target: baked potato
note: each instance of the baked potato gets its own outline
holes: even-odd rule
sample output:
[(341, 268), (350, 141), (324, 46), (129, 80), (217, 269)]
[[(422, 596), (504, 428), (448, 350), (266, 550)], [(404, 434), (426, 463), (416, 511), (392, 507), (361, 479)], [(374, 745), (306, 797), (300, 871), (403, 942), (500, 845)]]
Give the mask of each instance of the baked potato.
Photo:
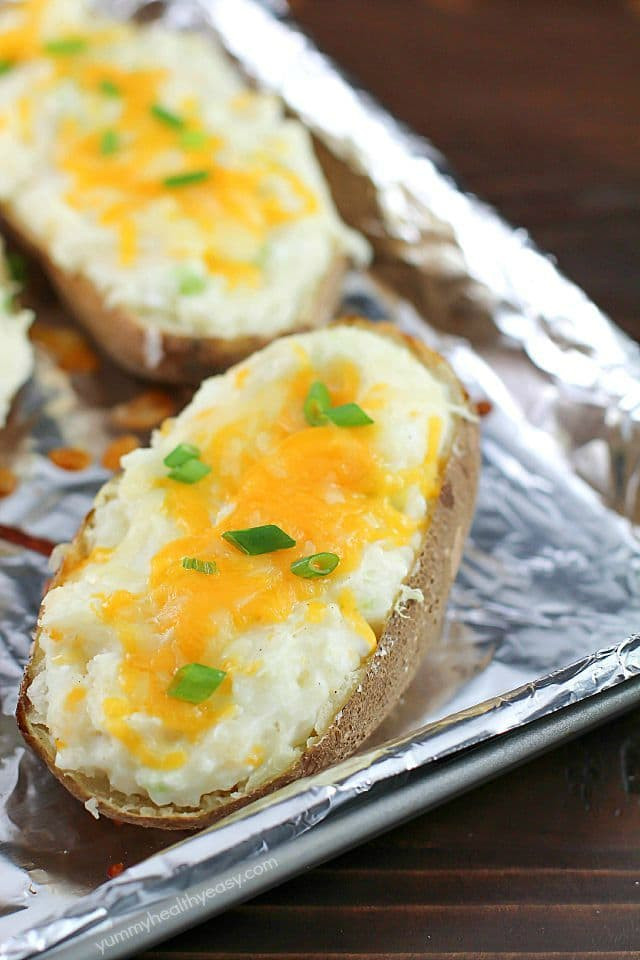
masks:
[(349, 756), (380, 724), (409, 684), (426, 649), (438, 637), (449, 588), (456, 574), (473, 509), (478, 465), (478, 420), (458, 379), (440, 356), (391, 327), (360, 322), (282, 338), (226, 373), (206, 380), (184, 411), (155, 432), (149, 449), (133, 451), (123, 460), (124, 472), (106, 485), (68, 551), (42, 604), (33, 651), (21, 687), (17, 716), (23, 735), (63, 785), (91, 810), (122, 821), (170, 829), (199, 828), (280, 786)]
[(0, 7), (0, 213), (8, 230), (35, 256), (78, 320), (115, 362), (147, 379), (197, 383), (213, 371), (223, 369), (283, 333), (315, 327), (330, 320), (340, 293), (340, 281), (349, 261), (366, 262), (368, 243), (340, 221), (305, 127), (286, 116), (278, 99), (252, 91), (221, 49), (204, 36), (171, 30), (159, 23), (112, 22), (96, 15), (89, 0), (18, 0)]

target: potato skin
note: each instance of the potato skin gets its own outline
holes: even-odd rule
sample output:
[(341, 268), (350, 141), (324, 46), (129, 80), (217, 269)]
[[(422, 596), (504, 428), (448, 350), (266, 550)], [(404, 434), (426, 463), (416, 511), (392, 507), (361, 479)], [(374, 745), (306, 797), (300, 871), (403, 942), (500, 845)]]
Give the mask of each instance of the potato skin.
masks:
[[(409, 600), (402, 614), (395, 609), (388, 618), (376, 651), (365, 664), (356, 690), (321, 738), (304, 752), (296, 764), (282, 775), (246, 795), (206, 794), (200, 809), (158, 806), (142, 796), (129, 797), (110, 789), (107, 780), (63, 772), (55, 766), (55, 747), (46, 728), (35, 721), (27, 692), (42, 659), (38, 629), (20, 689), (17, 720), (25, 739), (63, 785), (82, 802), (95, 797), (100, 814), (125, 822), (170, 830), (200, 829), (247, 804), (299, 778), (317, 772), (351, 755), (385, 718), (413, 679), (424, 653), (439, 637), (448, 593), (459, 566), (466, 536), (472, 519), (479, 466), (479, 432), (476, 420), (458, 418), (440, 492), (415, 565), (406, 583), (423, 591), (425, 603)], [(390, 325), (356, 323), (408, 346), (423, 364), (449, 385), (457, 401), (471, 409), (466, 394), (447, 362), (420, 342), (402, 334)], [(63, 583), (67, 574), (89, 552), (87, 533), (93, 520), (90, 512), (76, 536), (63, 563), (49, 589)], [(104, 493), (115, 496), (117, 477)]]
[[(58, 267), (25, 228), (6, 213), (0, 220), (0, 227), (36, 260), (77, 322), (88, 332), (96, 343), (116, 364), (140, 378), (164, 383), (197, 384), (206, 377), (225, 370), (270, 343), (274, 336), (241, 336), (229, 338), (182, 335), (152, 329), (126, 308), (108, 306), (92, 283), (82, 274), (71, 274)], [(319, 282), (310, 308), (299, 315), (293, 327), (281, 332), (278, 336), (303, 332), (325, 325), (330, 321), (339, 302), (342, 280), (347, 269), (347, 259), (337, 255)]]

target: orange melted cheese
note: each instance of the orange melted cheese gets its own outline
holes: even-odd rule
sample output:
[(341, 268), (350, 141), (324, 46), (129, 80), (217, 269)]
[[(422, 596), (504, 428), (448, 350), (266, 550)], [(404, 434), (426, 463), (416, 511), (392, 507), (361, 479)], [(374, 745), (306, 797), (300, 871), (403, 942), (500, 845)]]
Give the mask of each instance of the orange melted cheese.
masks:
[[(305, 621), (318, 624), (326, 616), (326, 580), (304, 579), (290, 572), (291, 561), (314, 552), (331, 551), (340, 557), (339, 575), (357, 569), (366, 545), (375, 541), (404, 546), (422, 526), (399, 508), (400, 494), (417, 481), (430, 496), (437, 490), (440, 419), (430, 418), (428, 451), (423, 467), (395, 475), (386, 470), (376, 450), (376, 425), (347, 430), (331, 425), (309, 428), (303, 417), (304, 398), (317, 375), (303, 354), (302, 367), (288, 384), (284, 398), (265, 420), (259, 411), (268, 404), (269, 387), (264, 388), (264, 406), (258, 398), (249, 411), (211, 434), (206, 427), (216, 413), (207, 409), (193, 417), (193, 438), (212, 473), (192, 486), (162, 478), (156, 481), (164, 492), (164, 509), (181, 532), (180, 536), (162, 546), (152, 558), (147, 591), (139, 596), (124, 590), (97, 599), (96, 608), (101, 620), (116, 630), (125, 654), (120, 673), (123, 698), (104, 704), (109, 728), (146, 766), (171, 770), (179, 765), (177, 754), (169, 749), (173, 738), (184, 735), (191, 742), (233, 710), (233, 677), (240, 672), (250, 674), (260, 667), (259, 661), (244, 665), (231, 660), (225, 651), (229, 639), (241, 632), (286, 621), (298, 605), (306, 607)], [(196, 706), (169, 697), (166, 691), (176, 670), (191, 661), (207, 664), (229, 672), (213, 697)], [(249, 557), (221, 538), (223, 531), (275, 523), (296, 540), (295, 548)], [(335, 405), (358, 397), (359, 377), (355, 365), (343, 361), (322, 372)], [(351, 590), (344, 588), (337, 599), (342, 615), (373, 651), (378, 639), (361, 613)], [(149, 750), (127, 721), (138, 712), (161, 719), (165, 749)], [(208, 576), (181, 566), (184, 556), (216, 561), (218, 572)], [(374, 389), (382, 404), (383, 389)]]
[(340, 610), (347, 621), (363, 639), (368, 643), (370, 651), (376, 648), (377, 639), (374, 631), (360, 612), (353, 591), (349, 589), (344, 589), (341, 593), (339, 599)]
[(106, 698), (103, 702), (103, 707), (107, 720), (107, 727), (112, 735), (121, 740), (130, 752), (136, 756), (145, 766), (161, 770), (173, 770), (182, 766), (186, 759), (184, 751), (179, 750), (160, 752), (149, 747), (142, 736), (132, 728), (126, 721), (130, 713), (130, 703), (124, 698)]
[(69, 709), (75, 709), (86, 696), (86, 689), (83, 687), (76, 687), (70, 691), (65, 700), (65, 706)]
[[(110, 30), (86, 28), (72, 35), (86, 45), (78, 53), (48, 57), (51, 67), (48, 76), (33, 83), (33, 89), (17, 103), (23, 140), (33, 139), (33, 105), (48, 90), (64, 80), (72, 83), (85, 95), (87, 120), (66, 116), (58, 123), (52, 161), (67, 177), (66, 203), (116, 233), (120, 265), (132, 266), (150, 244), (174, 260), (200, 257), (209, 273), (223, 278), (227, 286), (258, 286), (263, 276), (259, 258), (243, 260), (228, 254), (228, 234), (244, 236), (251, 249), (263, 249), (273, 228), (312, 215), (318, 210), (317, 196), (285, 163), (259, 150), (231, 167), (218, 156), (225, 136), (204, 129), (198, 94), (184, 98), (178, 113), (183, 127), (161, 122), (152, 112), (153, 105), (163, 105), (163, 89), (172, 80), (168, 69), (125, 69), (110, 60), (110, 49), (117, 40), (135, 38), (135, 27), (122, 24)], [(18, 64), (47, 57), (46, 41), (59, 39), (44, 35), (43, 19), (48, 0), (25, 0), (20, 5), (22, 24), (0, 35), (0, 60)], [(172, 188), (164, 179), (197, 170), (208, 174), (203, 182)], [(160, 214), (169, 229), (146, 236), (140, 220), (149, 214)], [(106, 123), (99, 119), (106, 100), (119, 105), (117, 121)], [(104, 156), (100, 144), (107, 130), (117, 135), (117, 149)], [(120, 95), (105, 99), (100, 85), (107, 81)], [(184, 138), (185, 132), (198, 134), (195, 140)]]

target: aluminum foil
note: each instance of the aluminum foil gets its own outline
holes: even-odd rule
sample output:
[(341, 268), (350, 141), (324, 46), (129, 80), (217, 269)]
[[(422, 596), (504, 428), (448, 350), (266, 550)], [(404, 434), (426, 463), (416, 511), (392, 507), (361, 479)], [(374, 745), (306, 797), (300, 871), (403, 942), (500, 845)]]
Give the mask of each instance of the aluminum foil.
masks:
[[(47, 571), (47, 543), (70, 539), (108, 472), (97, 464), (116, 431), (111, 407), (143, 388), (105, 363), (98, 373), (70, 375), (39, 349), (35, 378), (23, 392), (0, 446), (0, 458), (11, 463), (22, 480), (16, 492), (0, 502), (0, 573), (0, 675), (2, 758), (0, 769), (0, 956), (17, 960), (64, 944), (64, 956), (118, 956), (130, 954), (291, 874), (291, 842), (340, 817), (356, 803), (369, 810), (379, 797), (401, 790), (410, 771), (435, 766), (438, 760), (608, 689), (640, 673), (639, 549), (632, 524), (638, 513), (640, 351), (545, 259), (482, 203), (459, 192), (437, 153), (347, 84), (306, 38), (255, 0), (198, 0), (168, 4), (164, 14), (174, 26), (213, 30), (258, 85), (278, 92), (315, 132), (328, 179), (344, 217), (370, 237), (377, 255), (371, 273), (350, 275), (345, 284), (343, 311), (393, 321), (446, 354), (475, 398), (492, 406), (483, 423), (483, 467), (477, 511), (460, 573), (452, 591), (443, 640), (428, 656), (405, 699), (359, 755), (315, 777), (294, 784), (195, 836), (185, 837), (94, 820), (63, 790), (22, 743), (13, 718), (17, 689)], [(95, 462), (81, 473), (64, 473), (45, 454), (60, 445), (83, 446)], [(39, 317), (54, 324), (65, 320), (45, 287), (34, 292)], [(129, 16), (141, 7), (136, 0), (112, 0), (110, 6)], [(128, 869), (105, 884), (108, 866), (121, 863)], [(38, 538), (27, 549), (16, 531)], [(176, 407), (188, 398), (176, 393)]]

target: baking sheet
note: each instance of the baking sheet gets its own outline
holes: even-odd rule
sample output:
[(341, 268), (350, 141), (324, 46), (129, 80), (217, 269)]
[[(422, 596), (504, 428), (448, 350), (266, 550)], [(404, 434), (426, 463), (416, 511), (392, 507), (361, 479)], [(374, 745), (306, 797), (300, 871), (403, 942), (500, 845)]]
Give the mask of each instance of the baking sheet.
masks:
[[(320, 825), (338, 824), (352, 803), (367, 808), (401, 794), (411, 771), (426, 770), (441, 758), (628, 682), (640, 671), (638, 576), (640, 553), (631, 522), (638, 509), (637, 419), (640, 384), (640, 353), (547, 259), (479, 202), (458, 192), (436, 153), (346, 83), (305, 38), (253, 0), (204, 0), (169, 4), (166, 15), (175, 26), (204, 26), (205, 17), (257, 84), (276, 90), (317, 134), (327, 175), (344, 216), (371, 238), (377, 254), (371, 275), (350, 275), (345, 285), (343, 310), (393, 320), (447, 354), (476, 399), (491, 403), (483, 425), (483, 470), (476, 517), (461, 571), (452, 592), (445, 635), (396, 711), (359, 756), (249, 807), (219, 826), (166, 849), (178, 837), (91, 819), (24, 748), (12, 718), (18, 681), (47, 568), (45, 556), (14, 544), (0, 543), (0, 686), (4, 761), (0, 771), (0, 891), (4, 958), (24, 958), (84, 929), (83, 955), (126, 956), (291, 874), (290, 845)], [(35, 379), (22, 394), (4, 451), (22, 478), (16, 494), (0, 502), (0, 524), (52, 541), (69, 539), (107, 473), (98, 463), (106, 445), (118, 432), (110, 412), (114, 403), (139, 393), (141, 386), (104, 363), (98, 373), (68, 375), (41, 349)], [(90, 450), (95, 460), (90, 469), (78, 474), (61, 473), (45, 456), (49, 448), (70, 444)], [(137, 910), (151, 912), (168, 901), (174, 913), (127, 933)], [(37, 283), (34, 296), (47, 322), (67, 322)], [(102, 887), (108, 866), (121, 863), (130, 869)], [(139, 4), (117, 3), (118, 9), (130, 14)]]

